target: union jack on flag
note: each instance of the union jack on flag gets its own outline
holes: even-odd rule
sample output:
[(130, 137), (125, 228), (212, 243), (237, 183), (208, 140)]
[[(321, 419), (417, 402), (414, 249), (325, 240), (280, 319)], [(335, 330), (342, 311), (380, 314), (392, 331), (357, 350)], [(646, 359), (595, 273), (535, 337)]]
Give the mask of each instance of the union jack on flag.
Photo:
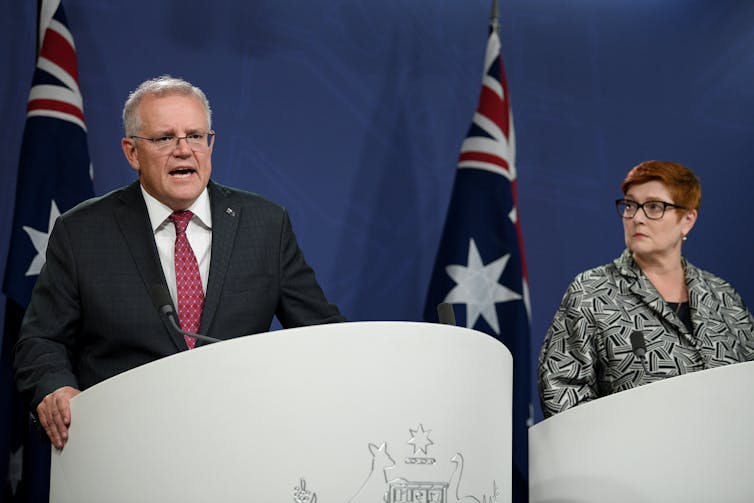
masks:
[(459, 325), (485, 332), (501, 341), (512, 353), (514, 363), (513, 396), (513, 459), (512, 492), (514, 502), (528, 502), (528, 426), (531, 414), (530, 385), (530, 312), (529, 294), (517, 200), (514, 132), (509, 93), (501, 58), (496, 9), (494, 9), (485, 58), (485, 67), (479, 103), (461, 150), (449, 207), (430, 284), (424, 311), (424, 320), (437, 322), (436, 306), (443, 302), (452, 304)]
[(12, 350), (37, 277), (44, 264), (48, 237), (58, 216), (78, 203), (93, 196), (93, 188), (75, 46), (60, 0), (44, 0), (41, 5), (39, 24), (39, 51), (27, 106), (27, 115), (21, 150), (10, 244), (2, 290), (6, 297), (6, 313), (0, 353), (0, 468), (4, 484), (1, 500), (10, 502), (49, 501), (49, 459), (50, 445), (37, 427), (29, 424), (29, 411), (16, 391), (12, 375)]
[(40, 16), (51, 15), (45, 30), (40, 30), (40, 52), (37, 61), (37, 69), (30, 93), (27, 109), (27, 117), (51, 117), (74, 123), (86, 132), (83, 111), (83, 99), (79, 88), (77, 59), (73, 37), (68, 28), (60, 1), (49, 1), (45, 2)]

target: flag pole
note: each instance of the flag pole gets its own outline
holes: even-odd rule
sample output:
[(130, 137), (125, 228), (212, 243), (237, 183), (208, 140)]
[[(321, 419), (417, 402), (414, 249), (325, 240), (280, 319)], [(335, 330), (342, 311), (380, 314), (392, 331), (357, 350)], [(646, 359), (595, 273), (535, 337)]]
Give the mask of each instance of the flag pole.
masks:
[(490, 28), (493, 33), (499, 34), (499, 9), (498, 0), (493, 0), (492, 5), (490, 19)]

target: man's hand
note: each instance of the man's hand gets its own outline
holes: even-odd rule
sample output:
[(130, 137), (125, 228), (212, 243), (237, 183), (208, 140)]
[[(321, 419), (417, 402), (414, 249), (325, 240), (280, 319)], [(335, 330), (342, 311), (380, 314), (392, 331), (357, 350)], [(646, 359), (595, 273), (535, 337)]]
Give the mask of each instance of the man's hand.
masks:
[(47, 395), (37, 407), (37, 413), (40, 423), (46, 432), (52, 444), (59, 449), (63, 448), (68, 438), (68, 428), (71, 421), (70, 404), (69, 406), (70, 399), (79, 394), (80, 391), (70, 386), (66, 386), (58, 389)]

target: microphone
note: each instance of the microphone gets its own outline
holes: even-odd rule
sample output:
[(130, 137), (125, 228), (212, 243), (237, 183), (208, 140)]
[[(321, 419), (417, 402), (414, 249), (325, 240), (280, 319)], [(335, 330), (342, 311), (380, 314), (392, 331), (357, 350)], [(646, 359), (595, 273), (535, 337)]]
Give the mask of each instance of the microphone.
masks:
[(180, 327), (176, 320), (176, 316), (169, 291), (165, 285), (158, 284), (150, 286), (150, 293), (154, 304), (158, 311), (169, 320), (171, 327), (178, 333), (184, 336), (192, 337), (205, 342), (210, 343), (220, 342), (222, 340), (208, 336), (184, 331)]
[(650, 372), (646, 365), (645, 356), (647, 351), (645, 339), (643, 333), (640, 331), (633, 331), (630, 335), (630, 340), (632, 347), (632, 351), (639, 360), (645, 373), (649, 376), (654, 377), (667, 377), (667, 375)]
[(633, 331), (630, 335), (630, 339), (633, 353), (640, 359), (643, 363), (646, 352), (646, 348), (645, 339), (642, 332), (638, 331)]
[(437, 309), (439, 323), (451, 325), (456, 326), (456, 321), (453, 309), (452, 304), (443, 302), (443, 303), (438, 304)]

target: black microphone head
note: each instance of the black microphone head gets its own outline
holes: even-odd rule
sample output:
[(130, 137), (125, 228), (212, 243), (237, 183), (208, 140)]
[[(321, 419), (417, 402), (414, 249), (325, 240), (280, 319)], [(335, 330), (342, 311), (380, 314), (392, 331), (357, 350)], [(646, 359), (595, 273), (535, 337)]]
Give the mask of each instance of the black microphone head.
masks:
[(166, 285), (161, 284), (154, 284), (149, 286), (149, 294), (157, 310), (168, 320), (170, 325), (177, 333), (210, 343), (219, 342), (219, 339), (200, 334), (188, 332), (182, 330), (177, 320), (177, 316), (173, 305), (172, 298)]
[(443, 303), (438, 304), (437, 309), (438, 317), (440, 324), (456, 325), (456, 322), (452, 304), (443, 302)]
[(643, 358), (646, 353), (646, 346), (645, 339), (642, 332), (638, 331), (633, 331), (630, 335), (630, 339), (633, 353), (639, 358)]
[(156, 308), (164, 314), (172, 314), (174, 310), (170, 294), (166, 286), (161, 284), (154, 284), (149, 286), (150, 296)]
[(160, 307), (165, 304), (172, 304), (172, 299), (168, 290), (167, 286), (162, 284), (153, 284), (149, 286), (150, 296), (152, 299), (155, 306)]

